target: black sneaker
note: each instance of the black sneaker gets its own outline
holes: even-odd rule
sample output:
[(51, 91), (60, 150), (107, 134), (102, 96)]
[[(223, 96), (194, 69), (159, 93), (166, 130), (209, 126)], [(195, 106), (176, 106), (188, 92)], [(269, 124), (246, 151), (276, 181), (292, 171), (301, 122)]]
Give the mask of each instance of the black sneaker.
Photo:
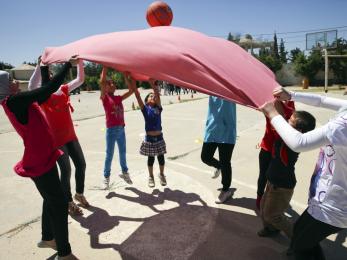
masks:
[(275, 229), (271, 229), (267, 227), (266, 227), (261, 230), (257, 232), (258, 236), (263, 237), (270, 237), (275, 236), (280, 233), (280, 230)]

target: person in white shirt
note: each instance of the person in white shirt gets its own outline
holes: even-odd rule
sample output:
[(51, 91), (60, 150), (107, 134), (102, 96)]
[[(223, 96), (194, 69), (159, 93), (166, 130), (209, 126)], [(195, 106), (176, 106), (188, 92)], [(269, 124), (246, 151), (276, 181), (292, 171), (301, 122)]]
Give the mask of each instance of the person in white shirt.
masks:
[(303, 134), (292, 127), (287, 122), (276, 110), (272, 102), (267, 102), (260, 108), (263, 112), (271, 121), (271, 123), (277, 132), (290, 149), (296, 152), (302, 152), (315, 149), (320, 147), (320, 152), (311, 180), (309, 192), (308, 207), (294, 225), (291, 247), (295, 255), (296, 259), (324, 259), (324, 254), (319, 244), (324, 238), (341, 230), (347, 228), (347, 100), (337, 99), (313, 94), (289, 92), (282, 87), (278, 87), (272, 91), (277, 100), (291, 100), (313, 106), (318, 107), (322, 107), (338, 111), (336, 115), (325, 125)]

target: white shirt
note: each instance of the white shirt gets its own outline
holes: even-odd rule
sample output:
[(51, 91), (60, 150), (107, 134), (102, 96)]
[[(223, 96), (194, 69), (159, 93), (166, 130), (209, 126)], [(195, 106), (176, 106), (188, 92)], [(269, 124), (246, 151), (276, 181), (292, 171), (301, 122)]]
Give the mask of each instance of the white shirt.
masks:
[(299, 152), (306, 151), (321, 147), (318, 159), (311, 179), (311, 183), (309, 191), (308, 211), (311, 216), (320, 221), (336, 227), (347, 228), (347, 101), (338, 99), (311, 94), (301, 93), (292, 93), (292, 100), (304, 103), (308, 105), (318, 106), (335, 110), (340, 110), (340, 112), (326, 124), (309, 132), (302, 134), (293, 128), (280, 116), (275, 117), (270, 121), (274, 127), (286, 144), (294, 151)]

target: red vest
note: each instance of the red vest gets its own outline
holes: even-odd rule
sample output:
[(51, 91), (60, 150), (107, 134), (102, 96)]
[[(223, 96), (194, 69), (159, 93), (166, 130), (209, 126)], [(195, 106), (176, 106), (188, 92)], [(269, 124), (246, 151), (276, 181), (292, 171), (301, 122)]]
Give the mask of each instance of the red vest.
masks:
[(62, 94), (59, 95), (54, 92), (47, 101), (41, 104), (41, 109), (42, 108), (45, 114), (52, 131), (54, 142), (56, 147), (60, 147), (73, 140), (78, 140), (74, 129), (70, 111), (70, 108), (73, 113), (73, 109), (70, 103), (67, 84), (60, 87)]
[[(272, 126), (270, 121), (266, 116), (266, 128), (264, 136), (261, 142), (260, 147), (264, 150), (270, 152), (272, 152), (274, 141), (279, 137), (277, 133)], [(295, 105), (293, 101), (289, 101), (285, 103), (282, 102), (282, 104), (284, 112), (285, 119), (288, 120), (291, 116), (295, 110)]]
[(17, 163), (14, 167), (14, 171), (19, 175), (25, 177), (38, 177), (51, 170), (56, 163), (56, 161), (63, 153), (59, 150), (55, 148), (50, 128), (40, 107), (36, 102), (30, 105), (28, 109), (28, 123), (24, 125), (17, 121), (15, 115), (11, 112), (7, 106), (7, 98), (2, 103), (5, 112), (14, 128), (23, 140), (24, 146), (24, 152), (22, 160)]

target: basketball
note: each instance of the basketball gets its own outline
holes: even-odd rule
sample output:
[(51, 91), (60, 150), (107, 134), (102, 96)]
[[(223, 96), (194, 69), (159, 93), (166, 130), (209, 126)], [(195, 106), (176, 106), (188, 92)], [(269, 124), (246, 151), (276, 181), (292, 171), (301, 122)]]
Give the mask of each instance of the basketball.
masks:
[(151, 27), (160, 26), (169, 26), (171, 23), (173, 18), (173, 14), (171, 9), (165, 2), (161, 1), (155, 1), (148, 7), (146, 15), (146, 19), (148, 23)]

